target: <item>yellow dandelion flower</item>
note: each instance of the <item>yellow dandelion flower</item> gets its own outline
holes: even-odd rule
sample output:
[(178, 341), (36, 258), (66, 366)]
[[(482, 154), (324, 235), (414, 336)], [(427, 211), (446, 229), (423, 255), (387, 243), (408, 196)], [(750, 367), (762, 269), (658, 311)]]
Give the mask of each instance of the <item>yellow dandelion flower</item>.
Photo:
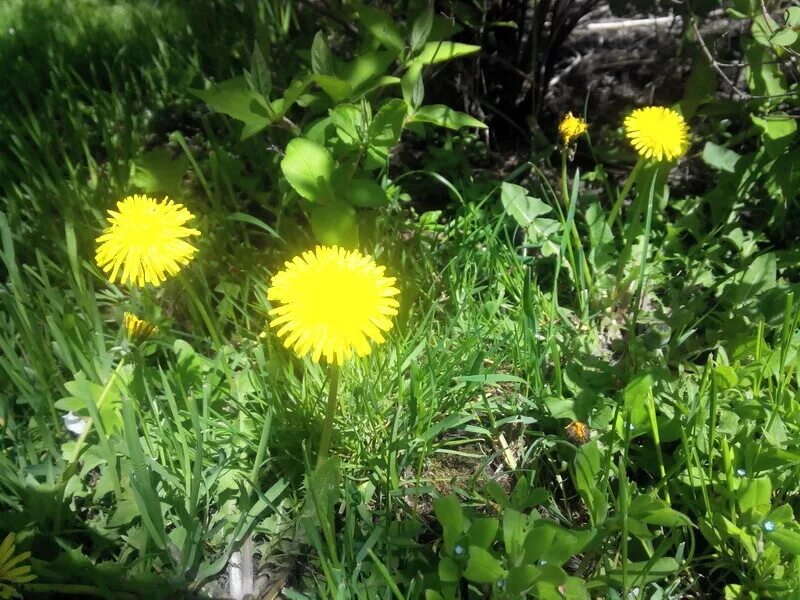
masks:
[(639, 155), (647, 159), (654, 159), (658, 161), (672, 161), (685, 154), (689, 146), (689, 129), (682, 115), (674, 110), (664, 107), (651, 106), (635, 110), (625, 119), (624, 124), (627, 137), (634, 147)]
[(25, 552), (15, 556), (15, 533), (9, 533), (0, 544), (0, 598), (6, 599), (14, 597), (19, 595), (15, 588), (17, 584), (23, 584), (35, 580), (35, 575), (30, 573), (31, 569), (30, 565), (19, 565), (24, 561), (30, 557), (30, 552)]
[(158, 330), (157, 326), (146, 321), (129, 312), (125, 312), (123, 318), (123, 325), (128, 339), (133, 342), (143, 341), (155, 334)]
[(568, 112), (559, 125), (559, 131), (564, 146), (568, 146), (576, 140), (588, 130), (588, 126), (585, 120), (579, 117), (575, 117), (572, 112)]
[(167, 275), (174, 275), (191, 260), (197, 250), (184, 238), (200, 235), (200, 231), (183, 226), (195, 216), (182, 205), (166, 198), (160, 201), (141, 195), (132, 195), (117, 203), (117, 210), (109, 210), (109, 225), (97, 239), (96, 262), (108, 275), (111, 282), (118, 280), (123, 284), (128, 283), (139, 286), (149, 283), (157, 286), (166, 280)]
[(393, 324), (390, 318), (397, 314), (398, 302), (392, 297), (400, 293), (394, 286), (396, 278), (384, 276), (385, 267), (378, 266), (370, 256), (362, 255), (358, 250), (348, 251), (337, 246), (329, 247), (317, 246), (314, 251), (307, 251), (284, 264), (285, 268), (274, 276), (268, 294), (268, 300), (282, 304), (270, 311), (270, 328), (276, 328), (278, 337), (284, 338), (284, 346), (293, 349), (300, 358), (311, 352), (311, 358), (317, 363), (323, 355), (329, 363), (338, 365), (355, 353), (361, 357), (371, 352), (370, 339), (381, 344), (384, 340), (382, 332), (390, 330)]

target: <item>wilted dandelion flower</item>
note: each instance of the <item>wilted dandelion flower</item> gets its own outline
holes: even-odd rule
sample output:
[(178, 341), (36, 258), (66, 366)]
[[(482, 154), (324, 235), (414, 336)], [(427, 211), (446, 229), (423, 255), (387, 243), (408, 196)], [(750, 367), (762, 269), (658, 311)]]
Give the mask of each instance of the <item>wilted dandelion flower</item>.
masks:
[(144, 320), (129, 312), (125, 312), (123, 318), (123, 324), (127, 338), (134, 343), (146, 340), (158, 331), (158, 327)]
[(371, 257), (363, 255), (358, 250), (348, 251), (337, 246), (329, 247), (317, 246), (314, 251), (307, 251), (284, 264), (285, 268), (273, 277), (267, 299), (281, 304), (270, 311), (270, 327), (275, 328), (285, 347), (292, 348), (301, 357), (311, 352), (311, 358), (317, 363), (323, 355), (330, 364), (340, 364), (354, 353), (361, 357), (371, 352), (370, 339), (381, 344), (384, 340), (382, 332), (388, 331), (393, 325), (390, 317), (397, 315), (398, 301), (392, 297), (400, 293), (394, 286), (396, 278), (384, 276), (385, 268), (377, 265)]
[(579, 117), (575, 117), (572, 112), (568, 112), (559, 125), (559, 132), (564, 146), (568, 146), (571, 144), (587, 131), (588, 127), (586, 121)]
[(17, 594), (14, 584), (20, 584), (27, 583), (34, 580), (35, 576), (30, 573), (31, 569), (30, 565), (21, 565), (21, 563), (30, 557), (30, 551), (15, 555), (15, 533), (9, 533), (0, 544), (0, 598), (7, 599), (11, 598)]
[(141, 195), (132, 195), (117, 203), (117, 210), (109, 210), (109, 225), (97, 239), (96, 263), (108, 274), (110, 280), (142, 286), (146, 283), (160, 285), (168, 275), (175, 275), (193, 257), (197, 250), (185, 238), (200, 235), (200, 231), (184, 226), (195, 216), (182, 205), (166, 198), (160, 201)]
[(626, 135), (639, 155), (647, 159), (654, 159), (658, 161), (672, 161), (685, 154), (689, 146), (689, 129), (682, 115), (674, 110), (664, 107), (651, 106), (634, 110), (624, 121)]

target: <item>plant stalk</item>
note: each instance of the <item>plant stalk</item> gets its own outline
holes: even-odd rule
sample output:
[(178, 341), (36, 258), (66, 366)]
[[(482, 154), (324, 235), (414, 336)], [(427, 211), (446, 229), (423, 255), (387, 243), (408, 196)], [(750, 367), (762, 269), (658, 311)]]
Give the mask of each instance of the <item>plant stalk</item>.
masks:
[(317, 468), (327, 457), (329, 451), (332, 435), (335, 414), (338, 406), (338, 399), (339, 367), (337, 364), (331, 364), (329, 368), (329, 388), (325, 419), (320, 439), (316, 464)]

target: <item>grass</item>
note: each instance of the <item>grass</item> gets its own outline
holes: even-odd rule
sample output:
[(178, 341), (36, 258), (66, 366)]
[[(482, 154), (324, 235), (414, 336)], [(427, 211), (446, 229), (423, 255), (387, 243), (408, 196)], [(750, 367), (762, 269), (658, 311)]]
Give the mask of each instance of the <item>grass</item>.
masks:
[[(256, 558), (267, 588), (291, 598), (377, 598), (520, 597), (514, 586), (537, 598), (797, 597), (800, 533), (794, 514), (798, 507), (798, 303), (792, 252), (763, 242), (776, 236), (740, 221), (748, 211), (733, 202), (722, 217), (713, 196), (669, 199), (653, 171), (638, 171), (634, 201), (619, 215), (587, 191), (599, 173), (584, 176), (566, 162), (560, 182), (528, 163), (503, 182), (489, 177), (475, 182), (461, 166), (430, 178), (455, 198), (445, 214), (414, 219), (399, 204), (379, 213), (364, 245), (399, 281), (402, 311), (386, 344), (342, 369), (332, 460), (312, 469), (324, 413), (326, 370), (286, 352), (267, 327), (269, 277), (312, 239), (258, 187), (265, 182), (249, 169), (276, 162), (253, 140), (233, 147), (231, 125), (204, 111), (186, 92), (207, 77), (238, 75), (254, 29), (285, 45), (306, 18), (277, 2), (232, 7), (212, 1), (208, 9), (247, 34), (210, 36), (207, 19), (174, 3), (78, 2), (71, 6), (44, 1), (7, 3), (0, 16), (0, 60), (17, 84), (1, 93), (0, 136), (9, 147), (0, 157), (0, 258), (5, 269), (0, 286), (0, 531), (16, 531), (16, 545), (31, 552), (35, 582), (19, 584), (26, 597), (196, 597), (225, 588), (233, 552)], [(148, 167), (154, 146), (191, 171), (193, 178), (180, 188), (204, 232), (197, 261), (162, 287), (134, 292), (108, 283), (93, 261), (94, 240), (112, 203), (152, 177), (176, 178)], [(123, 311), (134, 311), (160, 326), (158, 335), (140, 346), (126, 342), (120, 328)], [(538, 209), (530, 194), (548, 209), (529, 220), (520, 246), (516, 215), (502, 209), (508, 194)], [(62, 417), (69, 411), (92, 420), (82, 437), (66, 431)], [(186, 119), (165, 130), (158, 120), (173, 111)], [(570, 433), (576, 421), (588, 426), (588, 440)], [(34, 50), (26, 66), (11, 58)]]

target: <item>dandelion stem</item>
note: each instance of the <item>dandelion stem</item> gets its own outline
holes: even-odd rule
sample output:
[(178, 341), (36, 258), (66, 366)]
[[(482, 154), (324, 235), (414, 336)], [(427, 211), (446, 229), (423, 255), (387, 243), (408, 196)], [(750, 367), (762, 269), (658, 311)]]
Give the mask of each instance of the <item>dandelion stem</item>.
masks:
[(338, 404), (337, 402), (339, 375), (339, 367), (335, 364), (331, 364), (329, 368), (329, 388), (325, 419), (320, 439), (316, 465), (319, 466), (327, 457), (331, 442), (334, 419)]

